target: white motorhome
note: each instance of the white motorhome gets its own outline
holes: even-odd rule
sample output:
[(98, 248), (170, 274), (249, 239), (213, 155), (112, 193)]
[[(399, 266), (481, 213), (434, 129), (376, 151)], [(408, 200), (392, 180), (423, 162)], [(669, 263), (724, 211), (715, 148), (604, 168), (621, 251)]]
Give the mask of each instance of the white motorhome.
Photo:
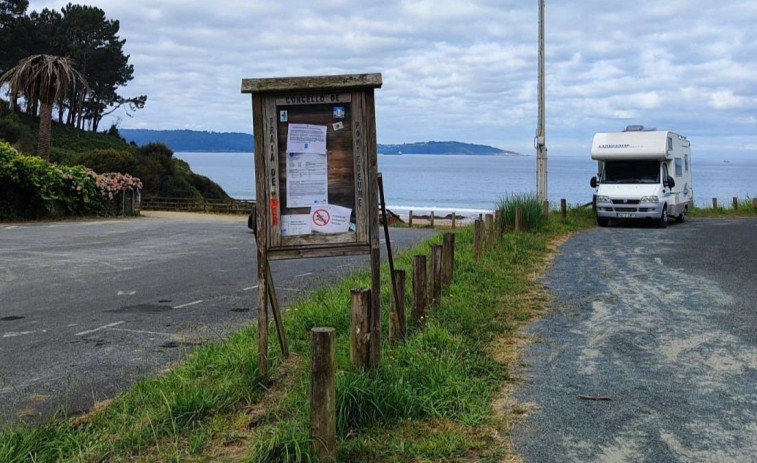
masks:
[(653, 220), (661, 227), (667, 227), (668, 217), (675, 217), (678, 222), (683, 222), (687, 213), (693, 208), (692, 172), (690, 143), (685, 137), (669, 131), (660, 131), (639, 126), (628, 126), (624, 131), (612, 133), (596, 133), (593, 138), (591, 158), (598, 161), (598, 176), (592, 178), (590, 184), (596, 191), (595, 200), (598, 226), (607, 226), (610, 220), (639, 219)]

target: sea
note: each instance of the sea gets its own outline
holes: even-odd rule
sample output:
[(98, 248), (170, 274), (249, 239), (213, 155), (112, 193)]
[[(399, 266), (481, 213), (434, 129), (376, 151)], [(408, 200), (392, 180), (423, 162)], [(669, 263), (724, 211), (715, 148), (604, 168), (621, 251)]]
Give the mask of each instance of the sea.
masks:
[[(499, 201), (511, 195), (536, 193), (536, 156), (433, 155), (379, 155), (378, 159), (379, 170), (382, 174), (387, 207), (395, 213), (406, 214), (410, 209), (416, 214), (423, 214), (433, 210), (437, 216), (453, 212), (469, 217), (495, 209)], [(757, 197), (757, 158), (740, 157), (728, 160), (710, 158), (694, 159), (692, 163), (695, 205), (701, 207), (711, 207), (712, 198), (718, 198), (718, 204), (730, 205), (733, 197), (743, 199)], [(230, 196), (237, 199), (255, 199), (254, 153), (177, 152), (174, 156), (187, 162), (194, 172), (208, 177), (223, 187)], [(548, 159), (548, 197), (552, 208), (559, 208), (560, 200), (565, 198), (572, 207), (590, 202), (594, 191), (589, 185), (590, 178), (597, 174), (597, 163), (587, 156), (553, 156)]]

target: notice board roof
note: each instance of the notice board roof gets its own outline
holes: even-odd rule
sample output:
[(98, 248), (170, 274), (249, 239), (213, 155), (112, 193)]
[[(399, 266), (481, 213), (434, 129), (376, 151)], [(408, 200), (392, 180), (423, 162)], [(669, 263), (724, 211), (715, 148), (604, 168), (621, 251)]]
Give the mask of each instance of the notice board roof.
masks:
[(372, 73), (368, 74), (358, 74), (323, 76), (294, 77), (278, 78), (243, 79), (241, 93), (265, 93), (295, 91), (310, 90), (343, 90), (363, 88), (378, 88), (382, 86), (382, 77), (380, 73)]

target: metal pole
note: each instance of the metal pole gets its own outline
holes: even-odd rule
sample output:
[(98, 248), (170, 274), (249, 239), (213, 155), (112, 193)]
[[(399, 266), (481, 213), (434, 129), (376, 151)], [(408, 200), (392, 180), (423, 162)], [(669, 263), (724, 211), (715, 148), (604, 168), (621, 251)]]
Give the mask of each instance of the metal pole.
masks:
[(535, 142), (537, 153), (537, 191), (539, 202), (542, 203), (548, 200), (547, 177), (547, 159), (546, 136), (545, 95), (545, 31), (545, 22), (544, 18), (545, 0), (539, 0), (539, 33), (538, 74), (538, 125)]

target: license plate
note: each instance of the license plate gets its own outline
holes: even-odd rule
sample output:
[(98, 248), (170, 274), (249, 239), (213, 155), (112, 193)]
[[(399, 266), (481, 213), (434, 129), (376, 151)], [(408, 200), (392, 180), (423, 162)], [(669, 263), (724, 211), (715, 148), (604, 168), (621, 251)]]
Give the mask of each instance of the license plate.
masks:
[(617, 217), (624, 218), (630, 218), (634, 217), (634, 214), (632, 213), (617, 213)]

